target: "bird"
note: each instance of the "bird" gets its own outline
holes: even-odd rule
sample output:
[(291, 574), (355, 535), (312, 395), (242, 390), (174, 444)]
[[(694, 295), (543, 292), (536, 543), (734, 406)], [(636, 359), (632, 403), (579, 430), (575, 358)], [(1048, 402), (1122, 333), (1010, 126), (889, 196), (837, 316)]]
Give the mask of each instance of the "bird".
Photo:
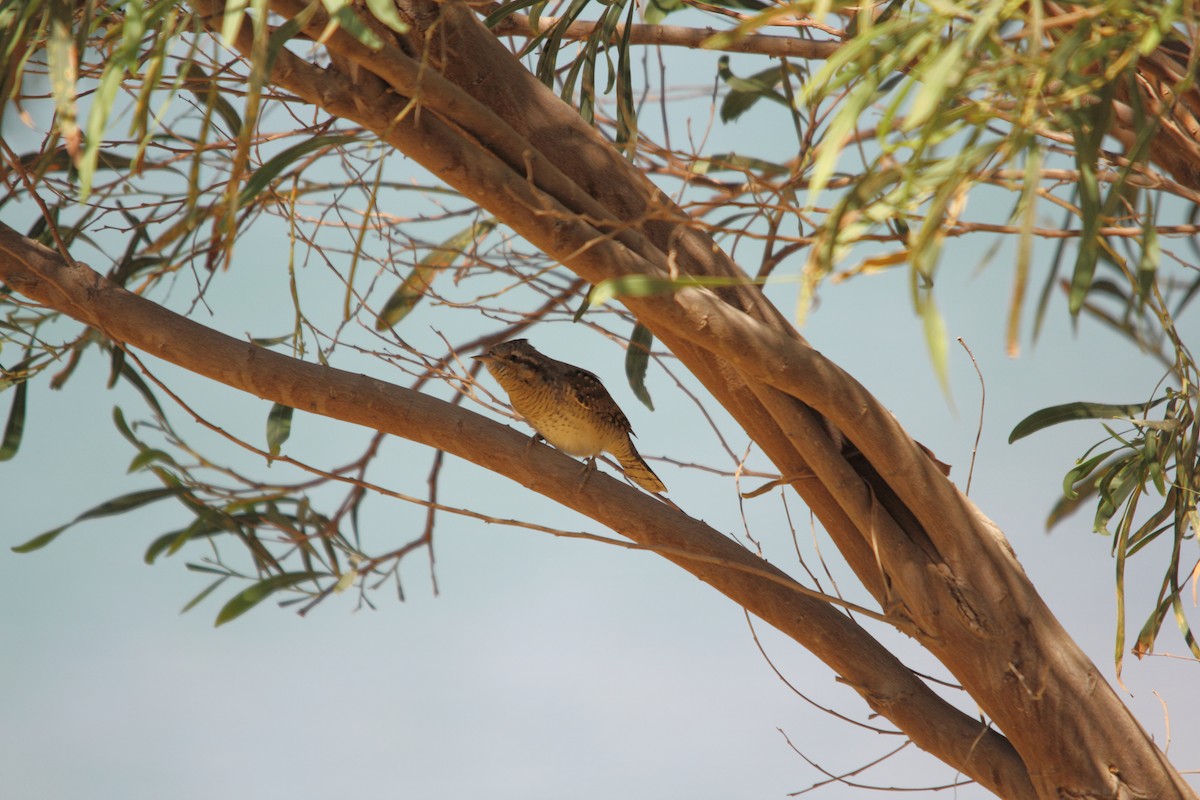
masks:
[(512, 406), (535, 430), (534, 440), (543, 439), (559, 450), (576, 457), (586, 457), (585, 475), (595, 467), (595, 458), (604, 452), (614, 455), (624, 472), (633, 482), (652, 493), (663, 493), (668, 490), (639, 454), (632, 441), (633, 431), (628, 419), (597, 376), (586, 370), (549, 357), (536, 350), (526, 339), (515, 339), (495, 345), (484, 354), (472, 357), (482, 363), (507, 394)]

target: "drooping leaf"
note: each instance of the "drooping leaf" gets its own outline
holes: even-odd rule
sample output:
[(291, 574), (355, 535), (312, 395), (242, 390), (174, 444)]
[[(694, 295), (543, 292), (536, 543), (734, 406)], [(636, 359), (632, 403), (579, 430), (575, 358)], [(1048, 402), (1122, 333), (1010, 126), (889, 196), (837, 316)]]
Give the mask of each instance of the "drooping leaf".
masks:
[(260, 347), (272, 347), (281, 343), (294, 341), (296, 338), (296, 333), (292, 332), (283, 335), (272, 337), (254, 337), (250, 339), (250, 342)]
[(391, 295), (378, 315), (375, 326), (378, 331), (386, 330), (397, 324), (407, 316), (428, 291), (435, 277), (480, 244), (483, 240), (498, 224), (495, 218), (486, 218), (447, 239), (420, 260), (398, 288)]
[(685, 5), (682, 0), (647, 0), (644, 7), (643, 14), (645, 22), (649, 24), (656, 24), (661, 23), (666, 16), (671, 13), (685, 7)]
[(111, 113), (118, 91), (124, 78), (125, 68), (110, 60), (106, 65), (93, 95), (87, 123), (83, 152), (77, 163), (80, 202), (84, 202), (88, 199), (96, 170), (98, 157), (109, 114)]
[(645, 385), (645, 381), (649, 362), (650, 350), (653, 340), (653, 335), (647, 327), (638, 322), (634, 328), (626, 354), (625, 365), (626, 376), (635, 395), (653, 412), (654, 407), (649, 393)]
[(3, 438), (0, 442), (0, 462), (11, 460), (16, 454), (21, 443), (26, 417), (26, 401), (28, 385), (28, 380), (21, 380), (16, 385), (14, 391), (14, 397), (5, 428)]
[(778, 65), (768, 68), (746, 78), (737, 77), (730, 68), (730, 59), (728, 55), (722, 55), (718, 62), (718, 74), (730, 89), (723, 100), (720, 109), (720, 117), (723, 122), (730, 122), (737, 119), (762, 99), (768, 99), (785, 106), (790, 106), (789, 100), (775, 89), (784, 78), (784, 72)]
[(114, 367), (118, 370), (120, 377), (135, 388), (158, 417), (166, 419), (165, 413), (151, 388), (131, 366), (123, 361), (117, 366), (114, 360)]
[(367, 7), (376, 18), (394, 31), (401, 34), (407, 33), (410, 27), (399, 15), (394, 0), (367, 0)]
[(542, 28), (538, 23), (538, 18), (541, 10), (545, 7), (547, 0), (516, 0), (512, 2), (499, 4), (499, 7), (489, 13), (482, 21), (486, 27), (492, 28), (513, 14), (532, 7), (530, 15), (530, 29), (542, 33)]
[(220, 626), (242, 615), (274, 593), (306, 581), (315, 580), (321, 577), (327, 577), (327, 573), (307, 571), (276, 574), (259, 581), (235, 595), (222, 608), (216, 618), (214, 626)]
[(1082, 460), (1064, 476), (1063, 485), (1063, 494), (1066, 499), (1073, 500), (1078, 498), (1078, 488), (1081, 483), (1091, 476), (1094, 471), (1110, 456), (1114, 454), (1117, 450), (1107, 450), (1095, 456)]
[(48, 7), (50, 27), (46, 48), (51, 91), (55, 102), (56, 124), (65, 141), (68, 155), (77, 157), (81, 143), (81, 136), (77, 121), (76, 100), (76, 85), (78, 74), (76, 44), (71, 29), (71, 8), (65, 0), (50, 0)]
[(270, 159), (246, 179), (238, 198), (238, 207), (243, 208), (250, 204), (277, 177), (290, 165), (307, 155), (318, 150), (337, 147), (356, 140), (355, 135), (325, 135), (312, 138), (288, 148)]
[[(226, 533), (241, 533), (240, 520), (221, 510), (210, 507), (201, 506), (193, 509), (197, 517), (184, 529), (169, 532), (158, 537), (149, 545), (143, 557), (146, 564), (152, 564), (161, 554), (173, 555), (189, 542), (201, 538), (209, 538)], [(255, 515), (247, 515), (247, 525), (252, 525), (256, 519)]]
[(221, 36), (227, 48), (234, 49), (236, 40), (245, 16), (244, 12), (249, 4), (249, 0), (227, 0), (224, 7), (221, 29)]
[[(1070, 312), (1075, 316), (1081, 310), (1091, 286), (1102, 244), (1099, 232), (1108, 211), (1108, 204), (1102, 201), (1097, 167), (1103, 138), (1111, 124), (1114, 84), (1110, 83), (1103, 86), (1096, 103), (1071, 115), (1075, 140), (1075, 155), (1079, 178), (1078, 184), (1080, 203), (1081, 231), (1068, 299)], [(1115, 197), (1119, 186), (1110, 188), (1110, 197)]]
[(138, 491), (126, 494), (105, 502), (82, 513), (69, 523), (41, 534), (20, 545), (12, 547), (13, 552), (22, 553), (32, 552), (48, 544), (73, 525), (86, 520), (128, 512), (167, 497), (177, 496), (187, 491), (186, 487), (165, 487)]
[(1152, 408), (1165, 401), (1164, 397), (1147, 404), (1116, 404), (1085, 402), (1074, 402), (1045, 408), (1031, 414), (1019, 422), (1011, 432), (1008, 440), (1010, 444), (1035, 432), (1060, 423), (1085, 419), (1134, 419), (1143, 417)]
[(1150, 193), (1146, 193), (1146, 209), (1143, 216), (1143, 227), (1141, 243), (1141, 255), (1139, 260), (1137, 276), (1137, 288), (1139, 299), (1145, 300), (1150, 294), (1155, 281), (1159, 264), (1161, 253), (1155, 221), (1153, 203)]
[(919, 312), (922, 317), (926, 343), (934, 369), (944, 393), (949, 397), (950, 389), (948, 370), (948, 353), (949, 343), (945, 322), (931, 296), (922, 303)]
[(269, 413), (266, 428), (266, 435), (269, 453), (272, 457), (278, 456), (282, 445), (286, 442), (290, 435), (293, 413), (293, 408), (279, 403), (274, 403)]
[(226, 125), (228, 135), (235, 139), (241, 135), (242, 127), (242, 120), (237, 110), (219, 90), (216, 81), (195, 63), (191, 63), (187, 67), (185, 86), (203, 106), (210, 107)]
[(752, 171), (768, 177), (773, 177), (786, 174), (790, 169), (785, 165), (731, 152), (710, 155), (706, 157), (698, 158), (691, 163), (689, 169), (693, 174), (706, 175), (724, 171), (733, 171), (737, 172)]
[(1169, 595), (1159, 602), (1143, 624), (1136, 639), (1131, 651), (1139, 659), (1153, 651), (1153, 646), (1166, 615), (1171, 606), (1173, 597)]
[(683, 288), (711, 288), (738, 285), (748, 283), (762, 283), (762, 281), (735, 277), (713, 276), (691, 276), (672, 279), (640, 274), (632, 274), (606, 280), (594, 285), (588, 294), (587, 301), (588, 306), (599, 306), (616, 297), (644, 297), (670, 293)]
[(228, 576), (222, 576), (208, 586), (194, 597), (181, 609), (180, 613), (186, 613), (199, 604), (218, 588), (227, 580)]
[(347, 0), (321, 0), (331, 18), (330, 28), (340, 27), (349, 33), (362, 44), (372, 50), (379, 50), (385, 44), (361, 19)]
[(1020, 325), (1025, 299), (1032, 257), (1034, 237), (1033, 232), (1037, 211), (1037, 190), (1040, 184), (1039, 177), (1042, 165), (1042, 150), (1031, 145), (1026, 157), (1022, 190), (1012, 216), (1019, 222), (1019, 237), (1012, 295), (1009, 308), (1006, 336), (1006, 353), (1011, 358), (1018, 357), (1020, 350)]
[(958, 37), (946, 44), (922, 71), (922, 84), (902, 125), (903, 130), (912, 131), (921, 127), (930, 118), (941, 103), (949, 88), (953, 87), (961, 77), (963, 66), (963, 54), (967, 44), (966, 37)]

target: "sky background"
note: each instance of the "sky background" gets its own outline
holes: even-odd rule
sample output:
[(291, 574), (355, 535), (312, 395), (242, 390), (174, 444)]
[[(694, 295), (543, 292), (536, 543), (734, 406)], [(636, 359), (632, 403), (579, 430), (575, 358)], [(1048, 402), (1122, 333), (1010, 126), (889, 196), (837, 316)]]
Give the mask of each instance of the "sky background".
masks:
[[(357, 610), (353, 592), (331, 598), (303, 619), (269, 601), (227, 626), (213, 628), (215, 612), (238, 587), (225, 587), (186, 615), (178, 610), (210, 581), (183, 566), (205, 555), (198, 544), (148, 567), (141, 557), (152, 539), (189, 521), (171, 504), (81, 524), (43, 550), (20, 556), (7, 549), (116, 495), (153, 486), (150, 476), (123, 473), (134, 452), (111, 425), (114, 404), (135, 416), (139, 406), (127, 389), (105, 390), (108, 365), (89, 358), (63, 392), (31, 385), (26, 440), (17, 459), (0, 465), (5, 523), (0, 556), (0, 770), (7, 798), (274, 798), (346, 795), (440, 798), (781, 797), (825, 780), (796, 750), (833, 773), (855, 769), (899, 745), (899, 738), (851, 728), (798, 697), (771, 669), (816, 702), (865, 722), (869, 710), (817, 660), (685, 573), (653, 555), (446, 516), (436, 534), (437, 597), (422, 555), (404, 565), (405, 602), (385, 588), (372, 596), (379, 610)], [(1087, 510), (1046, 534), (1043, 523), (1075, 458), (1103, 434), (1098, 424), (1072, 423), (1008, 446), (1007, 434), (1028, 412), (1074, 400), (1135, 402), (1150, 394), (1162, 371), (1127, 343), (1086, 318), (1073, 327), (1056, 296), (1040, 342), (1007, 359), (1002, 339), (1011, 281), (1011, 246), (986, 259), (989, 240), (956, 242), (943, 259), (937, 291), (951, 340), (961, 336), (975, 352), (988, 395), (970, 496), (1006, 533), (1032, 580), (1066, 629), (1112, 680), (1115, 593), (1109, 540), (1093, 534)], [(965, 483), (979, 417), (980, 384), (964, 350), (951, 346), (951, 405), (937, 385), (903, 268), (824, 287), (803, 331), (813, 345), (860, 380)], [(638, 404), (623, 377), (623, 352), (590, 329), (564, 322), (531, 331), (530, 340), (548, 355), (586, 366), (602, 377), (637, 429), (640, 446), (683, 510), (738, 538), (744, 535), (733, 482), (652, 460), (656, 456), (702, 461), (717, 453), (712, 437), (657, 364), (647, 378), (657, 411)], [(1169, 623), (1152, 658), (1126, 661), (1121, 697), (1195, 785), (1200, 785), (1200, 668)], [(287, 283), (278, 231), (267, 226), (240, 241), (230, 273), (214, 283), (195, 319), (235, 335), (286, 331), (291, 308), (271, 305)], [(607, 532), (510, 482), (450, 458), (443, 481), (483, 512), (602, 534)], [(261, 444), (269, 404), (187, 376), (151, 360), (150, 365), (229, 430)], [(298, 413), (284, 453), (318, 464), (340, 464), (370, 433)], [(957, 780), (951, 769), (912, 748), (852, 780), (876, 786), (941, 786)], [(774, 563), (799, 575), (780, 493), (745, 503), (748, 523)], [(430, 454), (389, 440), (371, 477), (399, 491), (421, 495)], [(380, 548), (416, 534), (424, 514), (393, 501), (366, 504), (360, 526)], [(713, 128), (733, 148), (769, 148), (777, 138), (776, 119), (758, 111), (743, 125)], [(1130, 565), (1131, 630), (1141, 626), (1155, 578), (1149, 555)], [(903, 638), (871, 626), (915, 668), (945, 677), (945, 671)], [(440, 311), (427, 308), (406, 323), (415, 343), (435, 343)], [(823, 532), (815, 536), (848, 597), (862, 599)], [(807, 558), (814, 557), (807, 513), (795, 496), (787, 504)], [(797, 284), (781, 282), (767, 292), (789, 314), (795, 307)], [(814, 793), (819, 797), (877, 796), (842, 784)], [(349, 367), (402, 382), (379, 361)], [(5, 208), (5, 223), (24, 229), (33, 214)], [(325, 279), (311, 274), (301, 289), (319, 297)], [(707, 102), (692, 106), (696, 126), (707, 125)], [(973, 799), (987, 794), (969, 785), (948, 795)], [(1185, 341), (1197, 341), (1197, 324), (1184, 319)], [(172, 419), (186, 427), (186, 413), (169, 407)]]

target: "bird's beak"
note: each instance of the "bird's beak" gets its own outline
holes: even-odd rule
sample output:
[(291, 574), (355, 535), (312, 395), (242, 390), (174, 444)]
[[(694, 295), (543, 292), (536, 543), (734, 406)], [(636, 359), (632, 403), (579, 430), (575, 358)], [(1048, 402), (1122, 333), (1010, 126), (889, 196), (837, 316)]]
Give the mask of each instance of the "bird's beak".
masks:
[(493, 357), (487, 353), (482, 355), (472, 356), (472, 360), (477, 360), (486, 363), (490, 361)]

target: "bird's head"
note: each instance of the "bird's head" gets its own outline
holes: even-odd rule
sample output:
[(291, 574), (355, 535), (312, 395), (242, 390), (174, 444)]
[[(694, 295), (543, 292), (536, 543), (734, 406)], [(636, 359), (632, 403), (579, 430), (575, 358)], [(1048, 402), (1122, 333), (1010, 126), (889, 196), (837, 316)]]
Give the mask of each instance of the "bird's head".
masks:
[(530, 381), (539, 377), (544, 371), (545, 357), (524, 339), (515, 339), (495, 345), (482, 355), (474, 356), (473, 359), (482, 362), (491, 374), (503, 384), (505, 380)]

